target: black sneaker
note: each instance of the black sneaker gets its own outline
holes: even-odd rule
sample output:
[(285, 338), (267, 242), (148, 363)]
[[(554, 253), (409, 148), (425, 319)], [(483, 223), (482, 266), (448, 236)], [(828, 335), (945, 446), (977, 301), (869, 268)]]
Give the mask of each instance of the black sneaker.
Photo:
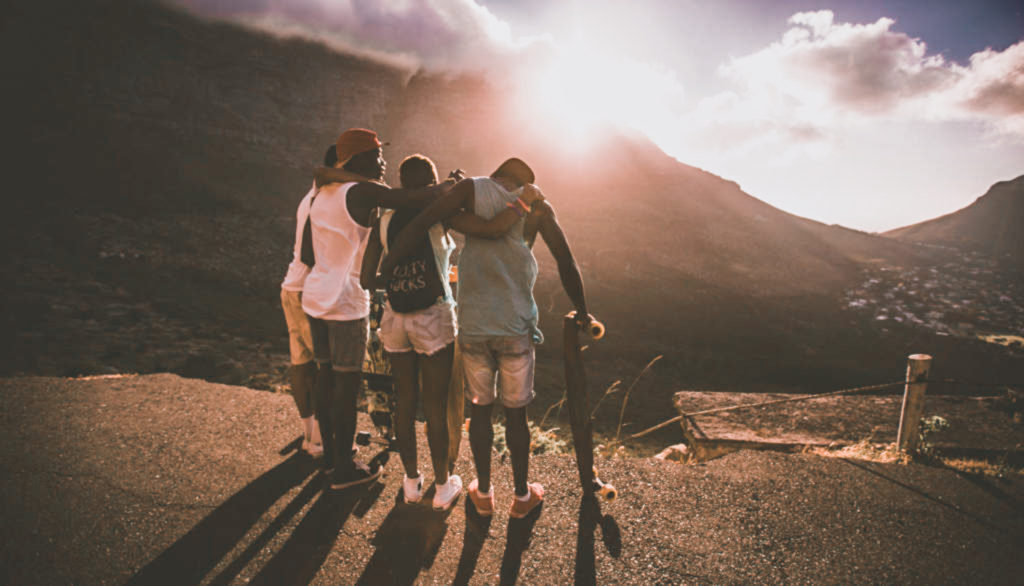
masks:
[(337, 468), (332, 475), (330, 487), (334, 490), (340, 490), (354, 486), (370, 482), (378, 478), (382, 472), (382, 467), (377, 467), (374, 471), (362, 463), (354, 463), (354, 467), (346, 474), (340, 474)]

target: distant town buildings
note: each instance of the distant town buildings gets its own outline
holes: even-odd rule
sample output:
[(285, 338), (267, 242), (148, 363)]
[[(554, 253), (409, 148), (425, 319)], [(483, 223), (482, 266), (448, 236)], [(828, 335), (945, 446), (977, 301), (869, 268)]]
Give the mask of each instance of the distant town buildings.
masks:
[(940, 335), (978, 338), (1007, 346), (1016, 352), (1024, 352), (1024, 289), (1021, 272), (1003, 269), (993, 258), (971, 252), (949, 251), (959, 259), (928, 267), (900, 268), (881, 267), (868, 269), (861, 284), (845, 293), (843, 301), (845, 309), (870, 317), (879, 322), (895, 322), (928, 329)]

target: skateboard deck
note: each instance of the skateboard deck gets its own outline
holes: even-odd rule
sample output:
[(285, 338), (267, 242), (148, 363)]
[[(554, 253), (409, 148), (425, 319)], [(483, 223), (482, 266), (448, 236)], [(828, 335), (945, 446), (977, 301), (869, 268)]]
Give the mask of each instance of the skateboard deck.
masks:
[[(377, 290), (370, 294), (369, 334), (363, 366), (364, 389), (367, 402), (367, 411), (382, 441), (391, 444), (394, 440), (394, 431), (395, 393), (391, 367), (382, 344), (379, 339), (378, 332), (385, 302), (385, 291)], [(362, 445), (368, 445), (369, 435), (359, 434), (356, 441)]]
[(465, 397), (464, 392), (464, 376), (461, 352), (457, 343), (455, 344), (451, 378), (449, 389), (447, 409), (448, 442), (448, 463), (449, 473), (453, 473), (455, 464), (458, 458), (463, 433)]
[[(599, 479), (594, 463), (592, 426), (586, 378), (579, 340), (580, 327), (575, 318), (575, 311), (565, 316), (563, 326), (564, 364), (566, 384), (567, 403), (580, 482), (585, 494), (596, 494), (608, 500), (613, 500), (617, 495), (615, 488)], [(594, 322), (587, 332), (596, 340), (604, 334), (604, 327), (598, 322)]]

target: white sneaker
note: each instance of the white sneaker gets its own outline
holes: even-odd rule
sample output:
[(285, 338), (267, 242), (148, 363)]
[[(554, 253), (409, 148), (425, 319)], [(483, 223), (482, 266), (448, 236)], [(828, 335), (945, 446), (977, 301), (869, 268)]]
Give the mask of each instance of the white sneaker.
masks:
[(423, 483), (423, 478), (421, 474), (414, 478), (404, 477), (403, 484), (403, 497), (405, 503), (414, 503), (418, 502), (422, 499), (423, 493), (422, 487)]
[(455, 502), (462, 491), (462, 482), (460, 477), (454, 474), (450, 474), (447, 482), (442, 485), (435, 485), (435, 495), (433, 499), (433, 508), (436, 510), (446, 510)]

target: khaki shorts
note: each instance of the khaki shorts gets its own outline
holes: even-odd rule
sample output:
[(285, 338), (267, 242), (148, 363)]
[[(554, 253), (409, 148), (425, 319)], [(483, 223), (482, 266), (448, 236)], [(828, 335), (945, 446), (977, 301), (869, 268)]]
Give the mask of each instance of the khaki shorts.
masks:
[(384, 307), (380, 328), (379, 337), (386, 351), (392, 353), (398, 353), (412, 351), (424, 355), (432, 355), (455, 341), (456, 331), (456, 322), (454, 306), (449, 303), (439, 303), (424, 309), (407, 313), (400, 313), (393, 311), (389, 303)]
[(330, 363), (334, 371), (345, 372), (360, 372), (366, 355), (366, 346), (369, 335), (369, 317), (346, 321), (324, 320), (309, 316), (315, 359), (318, 364)]
[(301, 297), (301, 291), (292, 291), (281, 289), (281, 302), (289, 334), (289, 343), (291, 364), (296, 365), (304, 364), (314, 360), (312, 336), (308, 319), (302, 308)]
[(461, 336), (458, 341), (461, 350), (466, 381), (465, 390), (466, 397), (471, 403), (479, 405), (489, 405), (499, 398), (505, 407), (516, 408), (528, 405), (535, 397), (534, 388), (535, 347), (529, 335), (509, 337), (497, 337), (484, 340), (467, 342)]

